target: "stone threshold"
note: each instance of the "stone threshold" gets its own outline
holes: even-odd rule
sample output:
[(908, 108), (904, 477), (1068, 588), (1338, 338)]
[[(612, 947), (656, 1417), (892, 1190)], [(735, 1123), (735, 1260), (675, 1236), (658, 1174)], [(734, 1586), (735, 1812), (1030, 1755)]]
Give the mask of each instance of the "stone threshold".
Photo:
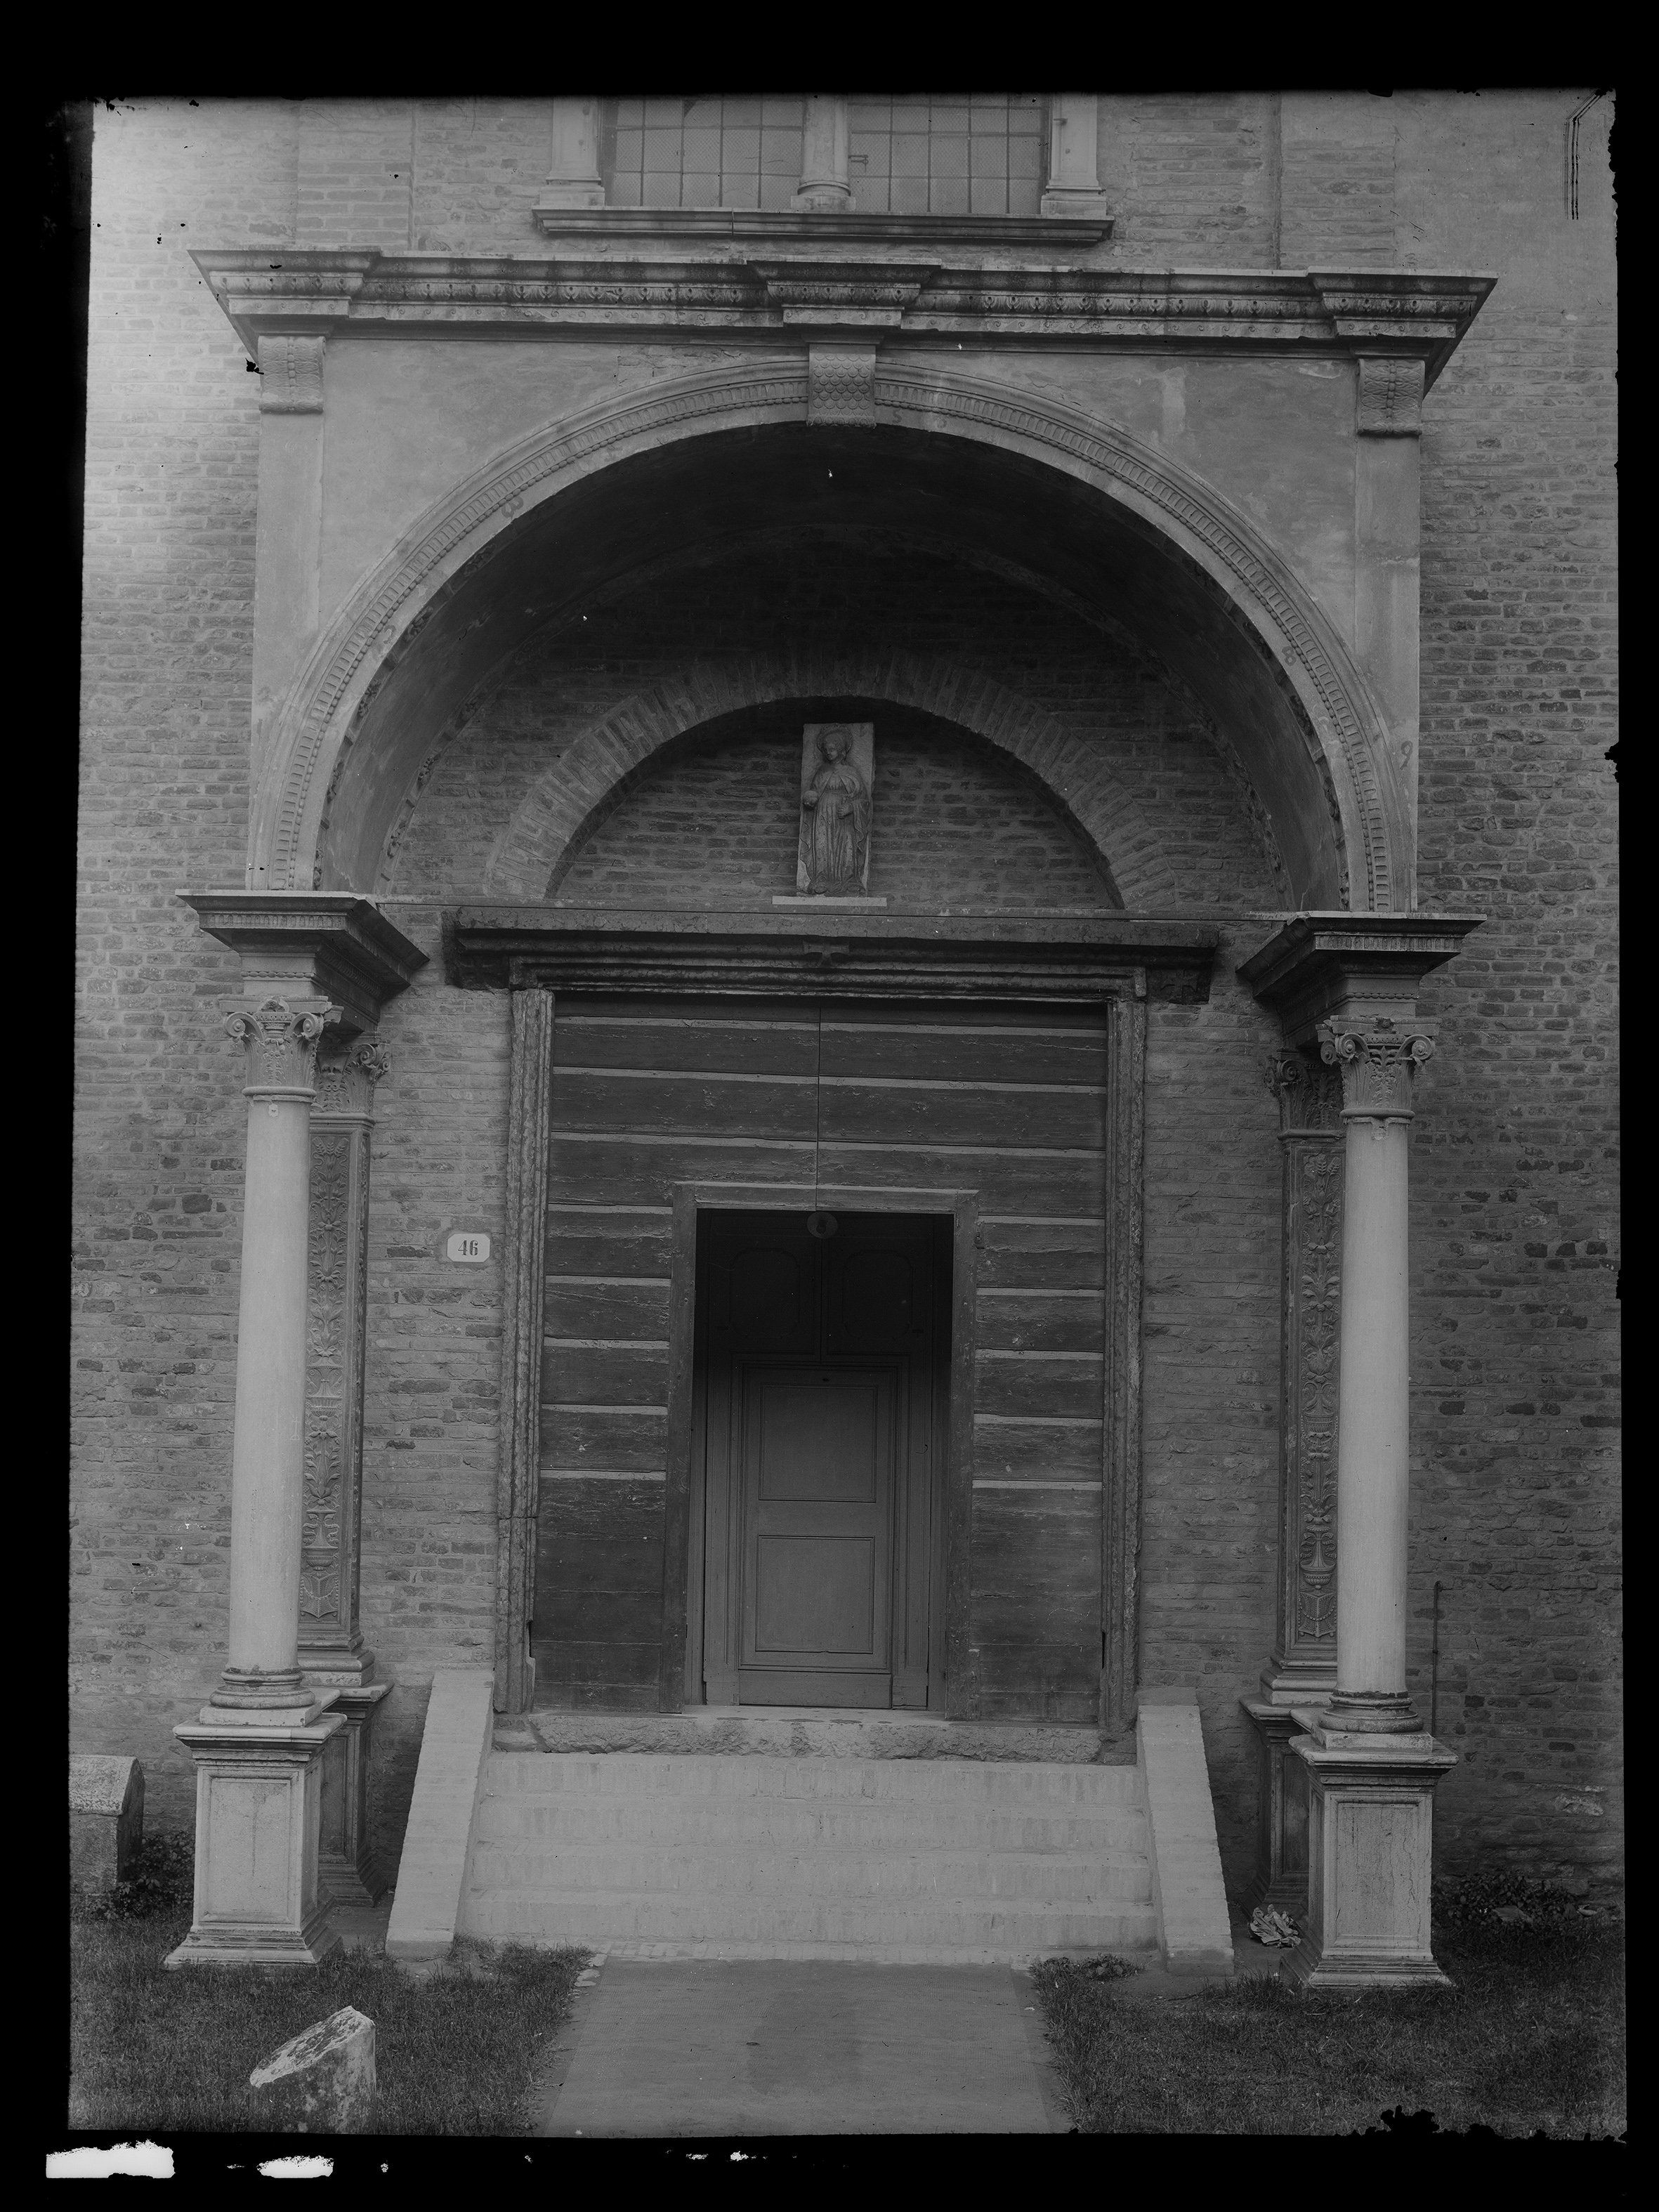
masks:
[(823, 1708), (703, 1706), (673, 1714), (540, 1711), (497, 1719), (492, 1744), (496, 1752), (690, 1754), (956, 1759), (1083, 1764), (1133, 1765), (1133, 1736), (1110, 1737), (1096, 1727), (1042, 1722), (963, 1720), (931, 1713)]

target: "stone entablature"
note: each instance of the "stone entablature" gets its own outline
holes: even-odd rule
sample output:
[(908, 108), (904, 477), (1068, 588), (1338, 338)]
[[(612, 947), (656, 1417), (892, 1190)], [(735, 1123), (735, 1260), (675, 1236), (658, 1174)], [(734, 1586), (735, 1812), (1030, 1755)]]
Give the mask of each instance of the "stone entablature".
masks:
[[(1035, 254), (1007, 267), (959, 264), (928, 258), (928, 247), (944, 242), (930, 218), (911, 218), (907, 236), (882, 241), (907, 249), (903, 262), (872, 252), (833, 261), (810, 252), (763, 258), (681, 256), (664, 234), (659, 255), (621, 265), (613, 258), (480, 258), (287, 248), (276, 265), (264, 250), (204, 250), (192, 256), (252, 356), (263, 335), (562, 336), (589, 330), (776, 335), (785, 329), (871, 331), (939, 343), (1048, 337), (1182, 353), (1225, 346), (1342, 357), (1386, 356), (1423, 362), (1425, 387), (1431, 386), (1496, 283), (1487, 275), (1419, 272), (1161, 272), (1036, 265)], [(1388, 384), (1390, 419), (1409, 405), (1417, 388)], [(844, 257), (854, 240), (825, 238)], [(834, 228), (855, 218), (818, 218)]]

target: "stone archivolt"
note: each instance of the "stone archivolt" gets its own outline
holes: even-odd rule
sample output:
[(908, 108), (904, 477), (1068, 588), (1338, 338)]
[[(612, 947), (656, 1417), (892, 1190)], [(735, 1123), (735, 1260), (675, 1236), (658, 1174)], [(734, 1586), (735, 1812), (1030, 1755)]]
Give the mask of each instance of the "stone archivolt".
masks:
[[(878, 419), (1019, 453), (1024, 451), (1105, 491), (1199, 564), (1286, 677), (1298, 726), (1291, 742), (1305, 775), (1310, 755), (1334, 786), (1334, 846), (1356, 906), (1389, 908), (1410, 857), (1410, 807), (1366, 684), (1330, 621), (1240, 511), (1167, 458), (1106, 421), (1024, 391), (926, 364), (915, 370), (878, 369), (874, 386)], [(272, 738), (271, 767), (253, 805), (251, 867), (268, 884), (312, 887), (329, 870), (319, 853), (320, 833), (356, 745), (368, 741), (374, 689), (459, 574), (528, 507), (543, 503), (597, 462), (618, 461), (701, 431), (805, 421), (810, 393), (805, 362), (799, 358), (700, 373), (589, 411), (537, 434), (441, 501), (349, 598), (301, 675)]]

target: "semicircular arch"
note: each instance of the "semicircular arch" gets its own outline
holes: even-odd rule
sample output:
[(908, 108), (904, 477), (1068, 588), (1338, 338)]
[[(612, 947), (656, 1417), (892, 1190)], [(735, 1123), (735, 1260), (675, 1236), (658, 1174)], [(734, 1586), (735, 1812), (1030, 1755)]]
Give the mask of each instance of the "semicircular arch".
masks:
[[(353, 593), (312, 654), (276, 724), (251, 820), (249, 880), (253, 888), (365, 888), (373, 882), (386, 834), (436, 726), (410, 732), (408, 706), (377, 730), (377, 703), (425, 632), (463, 621), (465, 596), (510, 538), (562, 495), (608, 467), (720, 432), (805, 424), (807, 377), (799, 355), (676, 378), (550, 425), (496, 459), (438, 502)], [(1389, 754), (1382, 718), (1339, 634), (1310, 592), (1243, 514), (1194, 475), (1099, 416), (994, 380), (930, 367), (880, 369), (876, 388), (878, 424), (1001, 450), (1091, 489), (1207, 589), (1230, 626), (1268, 665), (1279, 705), (1271, 738), (1279, 784), (1302, 795), (1297, 832), (1315, 856), (1295, 859), (1271, 789), (1262, 791), (1303, 902), (1389, 908), (1410, 884), (1409, 799)]]
[(1097, 750), (1039, 706), (997, 682), (943, 657), (876, 652), (696, 665), (678, 682), (639, 691), (580, 734), (527, 790), (493, 847), (484, 880), (489, 897), (507, 902), (535, 902), (550, 896), (590, 837), (629, 793), (700, 729), (741, 711), (801, 699), (838, 699), (905, 706), (971, 732), (1032, 773), (1068, 828), (1099, 857), (1115, 896), (1129, 908), (1171, 904), (1178, 895), (1173, 871), (1135, 795), (1107, 775)]

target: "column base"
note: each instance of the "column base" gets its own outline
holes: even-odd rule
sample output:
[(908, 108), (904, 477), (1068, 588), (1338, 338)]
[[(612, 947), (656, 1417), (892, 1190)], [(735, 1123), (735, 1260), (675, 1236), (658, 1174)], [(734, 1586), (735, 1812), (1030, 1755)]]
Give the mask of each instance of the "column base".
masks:
[(1060, 186), (1048, 188), (1040, 196), (1040, 213), (1043, 217), (1060, 216), (1079, 219), (1106, 221), (1112, 212), (1106, 195), (1097, 189)]
[(318, 1887), (323, 1758), (346, 1723), (331, 1713), (307, 1727), (255, 1726), (247, 1719), (176, 1727), (174, 1733), (191, 1755), (198, 1777), (194, 1910), (190, 1935), (164, 1961), (169, 1968), (194, 1964), (313, 1966), (335, 1948), (339, 1940), (328, 1925), (329, 1903)]
[(1303, 1732), (1303, 1724), (1287, 1706), (1267, 1698), (1243, 1698), (1238, 1704), (1255, 1731), (1260, 1748), (1257, 1856), (1255, 1876), (1241, 1899), (1247, 1912), (1266, 1906), (1302, 1919), (1308, 1909), (1308, 1791), (1306, 1769), (1288, 1752), (1291, 1738)]
[(545, 182), (532, 212), (537, 215), (562, 213), (573, 210), (603, 209), (606, 204), (605, 187), (602, 179)]
[(392, 1684), (360, 1683), (338, 1686), (332, 1711), (344, 1724), (325, 1751), (322, 1771), (319, 1869), (319, 1891), (330, 1904), (372, 1906), (389, 1887), (389, 1876), (374, 1851), (371, 1838), (368, 1794), (370, 1725), (381, 1701), (391, 1693)]
[(792, 197), (790, 206), (793, 210), (831, 213), (851, 213), (855, 206), (850, 187), (839, 185), (805, 186)]
[(1309, 1905), (1305, 1940), (1285, 1962), (1290, 1974), (1306, 1986), (1353, 1989), (1448, 1984), (1431, 1949), (1431, 1802), (1434, 1788), (1457, 1759), (1425, 1733), (1386, 1736), (1320, 1726), (1291, 1737), (1287, 1751), (1305, 1770), (1308, 1786)]

